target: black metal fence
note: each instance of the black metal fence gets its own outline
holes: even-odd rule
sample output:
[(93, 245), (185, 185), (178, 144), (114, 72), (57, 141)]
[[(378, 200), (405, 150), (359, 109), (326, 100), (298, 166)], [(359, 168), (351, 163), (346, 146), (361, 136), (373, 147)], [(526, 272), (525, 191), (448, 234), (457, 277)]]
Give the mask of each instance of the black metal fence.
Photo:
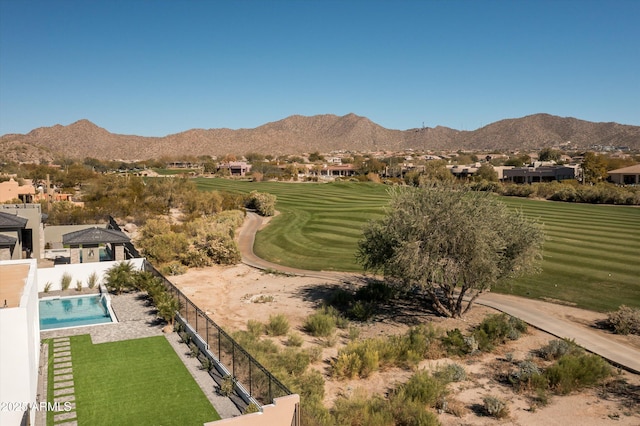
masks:
[(208, 345), (209, 349), (251, 396), (262, 405), (271, 404), (274, 399), (292, 394), (290, 390), (285, 386), (254, 358), (227, 333), (212, 320), (172, 283), (152, 265), (145, 259), (144, 266), (145, 270), (160, 278), (169, 292), (180, 301), (180, 314)]
[[(125, 259), (139, 258), (142, 257), (138, 251), (135, 247), (130, 241), (124, 244), (125, 255)], [(108, 229), (112, 229), (118, 231), (122, 231), (120, 227), (112, 216), (109, 216), (109, 220)]]

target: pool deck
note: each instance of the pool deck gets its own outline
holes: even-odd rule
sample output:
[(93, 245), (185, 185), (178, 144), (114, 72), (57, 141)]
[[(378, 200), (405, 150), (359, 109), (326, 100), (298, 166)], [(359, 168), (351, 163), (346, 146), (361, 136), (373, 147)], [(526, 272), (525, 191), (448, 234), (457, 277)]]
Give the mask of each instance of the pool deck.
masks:
[[(231, 400), (216, 393), (217, 384), (207, 372), (199, 369), (199, 362), (194, 358), (190, 357), (190, 350), (181, 342), (176, 332), (163, 333), (164, 322), (158, 320), (155, 308), (149, 304), (142, 293), (124, 293), (120, 295), (111, 295), (111, 304), (117, 318), (118, 323), (112, 323), (55, 330), (46, 330), (41, 332), (41, 339), (54, 339), (56, 343), (71, 336), (89, 334), (94, 344), (164, 335), (218, 413), (223, 419), (237, 416), (241, 414), (239, 410)], [(47, 387), (47, 371), (46, 360), (40, 370), (39, 385), (41, 399), (44, 400)], [(36, 425), (46, 425), (45, 411), (39, 411), (36, 420)], [(72, 417), (68, 422), (60, 423), (66, 426), (78, 425)], [(70, 292), (61, 296), (79, 295)], [(55, 296), (57, 292), (45, 296)], [(81, 294), (90, 294), (83, 292)]]

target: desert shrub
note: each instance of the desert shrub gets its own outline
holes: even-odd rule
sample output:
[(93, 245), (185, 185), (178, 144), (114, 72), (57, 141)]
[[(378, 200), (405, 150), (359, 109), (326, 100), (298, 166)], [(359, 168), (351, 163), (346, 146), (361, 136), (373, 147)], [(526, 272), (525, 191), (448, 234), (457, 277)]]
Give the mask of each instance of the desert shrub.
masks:
[(250, 209), (255, 209), (260, 215), (265, 216), (273, 216), (275, 213), (275, 207), (277, 198), (275, 195), (267, 193), (262, 193), (255, 191), (253, 191), (248, 195), (246, 207)]
[(347, 336), (350, 341), (353, 341), (359, 338), (360, 334), (360, 329), (357, 328), (352, 326), (353, 327), (349, 327)]
[(62, 275), (61, 280), (61, 288), (62, 290), (66, 290), (70, 287), (72, 280), (72, 276), (68, 273), (66, 272)]
[(609, 364), (600, 357), (592, 354), (583, 353), (579, 355), (565, 355), (559, 359), (556, 363), (548, 368), (543, 374), (548, 380), (550, 388), (557, 393), (564, 394), (594, 385), (611, 374), (612, 370)]
[(281, 336), (286, 335), (290, 328), (288, 319), (285, 315), (281, 314), (277, 314), (269, 316), (269, 320), (265, 326), (266, 334), (273, 336)]
[(335, 317), (322, 311), (319, 311), (306, 318), (304, 325), (304, 330), (310, 334), (315, 337), (326, 337), (332, 334), (336, 327), (336, 321)]
[(446, 351), (450, 355), (459, 356), (463, 356), (473, 352), (473, 348), (472, 346), (459, 329), (455, 328), (457, 329), (450, 330), (446, 332), (446, 336), (442, 337), (442, 343)]
[(322, 356), (322, 350), (320, 347), (316, 346), (312, 346), (312, 347), (306, 349), (306, 352), (309, 354), (310, 362), (314, 363), (320, 361)]
[[(345, 363), (349, 360), (349, 366), (353, 368), (357, 366), (358, 370), (352, 373), (365, 378), (374, 371), (386, 366), (398, 366), (408, 368), (414, 367), (425, 358), (436, 358), (441, 355), (440, 346), (440, 332), (432, 327), (419, 326), (409, 330), (403, 335), (353, 341), (339, 351), (339, 356), (344, 355), (337, 367), (334, 377), (342, 378), (351, 376), (344, 376), (341, 372)], [(349, 375), (353, 372), (349, 369)], [(346, 358), (347, 354), (351, 358)], [(357, 358), (357, 363), (353, 358)]]
[(531, 185), (513, 184), (506, 184), (501, 187), (501, 192), (500, 190), (501, 195), (510, 196), (524, 197), (528, 197), (534, 193), (534, 189)]
[(446, 383), (431, 375), (428, 371), (423, 370), (414, 374), (407, 382), (396, 389), (396, 397), (404, 401), (415, 401), (434, 408), (445, 398), (448, 393), (446, 387)]
[(522, 332), (526, 331), (527, 326), (525, 322), (505, 314), (488, 315), (472, 333), (478, 343), (479, 350), (484, 351), (491, 351), (496, 344), (502, 344), (509, 340), (517, 340), (520, 336)]
[(389, 404), (390, 405), (394, 421), (392, 424), (399, 425), (432, 426), (436, 426), (440, 424), (435, 414), (427, 409), (424, 404), (416, 401), (408, 401), (397, 398), (391, 400)]
[(530, 390), (535, 390), (539, 392), (546, 392), (548, 385), (548, 380), (542, 375), (542, 371), (536, 364), (531, 361), (526, 360), (519, 363), (517, 370), (513, 371), (508, 377), (508, 381), (519, 391)]
[(75, 288), (78, 292), (82, 291), (82, 281), (80, 280), (76, 280), (76, 284)]
[(396, 424), (394, 418), (389, 402), (380, 396), (367, 397), (365, 392), (357, 391), (350, 397), (339, 397), (335, 402), (331, 412), (335, 424), (344, 425), (364, 425), (379, 426)]
[(186, 273), (188, 268), (186, 266), (179, 262), (170, 262), (162, 267), (161, 270), (164, 276), (165, 275), (174, 276), (181, 275), (185, 273)]
[(234, 393), (235, 389), (235, 383), (236, 381), (232, 376), (228, 375), (221, 380), (218, 391), (222, 396), (229, 397)]
[(362, 301), (358, 300), (354, 304), (348, 311), (348, 315), (353, 319), (357, 321), (367, 321), (373, 316), (374, 312), (374, 307), (372, 303)]
[(96, 272), (94, 271), (88, 276), (87, 281), (88, 288), (93, 289), (96, 285), (98, 282), (98, 276)]
[(618, 334), (625, 334), (623, 335), (631, 334), (640, 335), (640, 308), (633, 308), (625, 305), (621, 305), (618, 310), (607, 314), (608, 318), (608, 322), (612, 329)]
[(47, 293), (50, 291), (53, 284), (52, 282), (48, 281), (47, 283), (46, 281), (44, 288), (44, 292)]
[(272, 369), (276, 371), (283, 371), (289, 375), (296, 376), (302, 374), (307, 368), (310, 363), (310, 357), (308, 352), (291, 348), (286, 348), (275, 356), (271, 357), (271, 361)]
[(445, 365), (443, 368), (437, 368), (433, 375), (438, 379), (446, 383), (454, 382), (458, 382), (466, 380), (466, 372), (463, 366), (455, 363)]
[(485, 411), (489, 416), (499, 419), (503, 419), (509, 417), (509, 410), (506, 402), (499, 398), (492, 396), (488, 395), (483, 398), (483, 402)]
[(345, 352), (339, 354), (337, 358), (331, 362), (331, 372), (333, 377), (340, 379), (351, 379), (358, 376), (362, 365), (362, 361), (357, 353), (349, 353)]
[(243, 410), (243, 414), (248, 414), (260, 412), (260, 408), (259, 407), (256, 403), (252, 402), (251, 403), (247, 405), (247, 407)]
[(248, 320), (247, 323), (247, 332), (252, 336), (257, 337), (261, 336), (265, 329), (265, 325), (260, 322), (256, 320)]
[(321, 343), (323, 347), (333, 347), (337, 344), (338, 340), (338, 336), (335, 334), (333, 334), (323, 339)]
[(286, 342), (286, 346), (298, 347), (302, 346), (303, 342), (303, 339), (301, 335), (297, 333), (290, 333)]
[(539, 356), (549, 361), (558, 359), (565, 355), (570, 354), (577, 354), (582, 352), (582, 349), (571, 340), (561, 339), (556, 339), (549, 341), (549, 343), (538, 350)]

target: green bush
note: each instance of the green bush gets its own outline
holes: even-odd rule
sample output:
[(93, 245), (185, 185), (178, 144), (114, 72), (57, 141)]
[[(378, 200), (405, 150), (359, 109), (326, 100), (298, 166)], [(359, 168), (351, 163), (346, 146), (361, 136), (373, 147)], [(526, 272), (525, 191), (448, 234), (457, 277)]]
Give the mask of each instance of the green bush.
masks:
[(450, 330), (446, 332), (446, 336), (443, 337), (442, 340), (443, 345), (446, 351), (449, 355), (459, 356), (463, 356), (472, 352), (472, 347), (469, 345), (467, 340), (460, 330), (456, 328), (457, 329)]
[(446, 383), (432, 376), (428, 371), (422, 370), (413, 375), (407, 382), (399, 387), (396, 391), (397, 397), (404, 401), (414, 401), (435, 408), (447, 396), (448, 392), (446, 387)]
[(373, 316), (374, 312), (374, 305), (371, 303), (369, 303), (358, 300), (348, 311), (348, 315), (353, 319), (357, 321), (367, 321)]
[(247, 323), (247, 332), (252, 336), (256, 338), (257, 338), (263, 334), (265, 327), (263, 326), (265, 325), (260, 322), (256, 320), (248, 320)]
[(539, 356), (549, 361), (556, 360), (567, 354), (571, 354), (575, 355), (583, 352), (582, 349), (571, 340), (561, 339), (556, 339), (549, 341), (549, 343), (538, 350)]
[(288, 319), (285, 315), (281, 314), (277, 314), (269, 316), (269, 320), (265, 326), (266, 334), (273, 336), (281, 336), (286, 335), (290, 328)]
[(306, 318), (304, 325), (304, 330), (310, 334), (315, 337), (326, 337), (332, 335), (336, 327), (336, 321), (335, 316), (333, 316), (321, 311), (319, 311)]
[(543, 393), (548, 389), (548, 380), (542, 375), (542, 371), (536, 364), (531, 361), (526, 360), (518, 363), (518, 369), (510, 374), (508, 377), (509, 382), (519, 391), (532, 390)]
[(548, 379), (549, 387), (555, 392), (561, 394), (566, 394), (587, 387), (595, 385), (603, 379), (611, 375), (612, 370), (609, 364), (600, 357), (596, 355), (584, 353), (580, 355), (565, 355), (560, 358), (557, 363), (551, 366), (544, 372), (544, 376)]
[(343, 352), (345, 353), (340, 353), (336, 359), (332, 361), (331, 368), (332, 376), (338, 379), (351, 379), (356, 377), (359, 375), (362, 365), (362, 361), (357, 353), (351, 353)]
[(290, 333), (287, 340), (286, 344), (287, 346), (298, 347), (302, 346), (303, 342), (303, 339), (301, 335), (296, 333)]
[(250, 209), (255, 209), (260, 215), (265, 216), (273, 216), (275, 213), (275, 207), (277, 198), (275, 195), (267, 193), (261, 193), (256, 191), (252, 191), (249, 195), (247, 201), (246, 207)]
[(616, 333), (625, 335), (629, 334), (640, 335), (640, 308), (632, 308), (622, 304), (617, 311), (611, 312), (608, 313), (608, 322), (611, 327)]
[(508, 340), (516, 340), (520, 337), (521, 333), (526, 331), (527, 327), (526, 323), (514, 317), (504, 314), (488, 315), (476, 328), (472, 334), (477, 341), (479, 350), (488, 352), (492, 350), (496, 344), (504, 344)]

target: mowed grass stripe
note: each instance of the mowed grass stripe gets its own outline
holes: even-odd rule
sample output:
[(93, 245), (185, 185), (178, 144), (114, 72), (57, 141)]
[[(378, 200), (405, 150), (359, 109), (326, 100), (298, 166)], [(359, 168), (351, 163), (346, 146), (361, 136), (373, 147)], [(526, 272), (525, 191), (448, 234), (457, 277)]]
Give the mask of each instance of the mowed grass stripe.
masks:
[(578, 260), (582, 259), (584, 262), (588, 262), (594, 265), (620, 264), (624, 265), (628, 265), (639, 259), (635, 255), (627, 253), (615, 253), (604, 251), (592, 246), (570, 246), (556, 242), (555, 244), (549, 243), (545, 244), (544, 256), (548, 258), (552, 256), (561, 256), (567, 258), (572, 258)]
[[(626, 206), (608, 206), (540, 201), (519, 198), (499, 197), (500, 201), (530, 217), (539, 219), (547, 236), (542, 267), (543, 273), (510, 281), (496, 290), (532, 297), (560, 298), (594, 310), (612, 310), (622, 303), (638, 306), (640, 301), (640, 263), (636, 259), (640, 253), (640, 209)], [(214, 179), (199, 179), (198, 186), (205, 190), (221, 189), (245, 193), (255, 190), (273, 193), (278, 197), (277, 209), (283, 213), (257, 234), (255, 250), (258, 255), (274, 262), (303, 269), (324, 270), (360, 271), (361, 267), (355, 261), (357, 242), (361, 237), (361, 229), (368, 220), (381, 217), (389, 198), (388, 187), (383, 185), (350, 183), (318, 184), (253, 183)], [(599, 296), (599, 291), (607, 291), (606, 295)]]

